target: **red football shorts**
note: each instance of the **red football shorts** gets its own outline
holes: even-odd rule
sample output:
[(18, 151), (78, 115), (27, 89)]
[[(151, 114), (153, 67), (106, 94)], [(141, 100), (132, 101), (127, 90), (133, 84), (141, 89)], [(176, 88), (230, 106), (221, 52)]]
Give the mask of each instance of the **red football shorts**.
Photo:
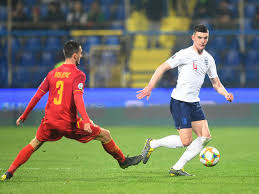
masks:
[(78, 118), (77, 121), (76, 126), (72, 129), (64, 129), (54, 128), (52, 125), (45, 123), (44, 118), (43, 118), (39, 127), (36, 134), (36, 138), (40, 141), (42, 142), (49, 141), (56, 141), (60, 139), (64, 136), (71, 139), (74, 139), (82, 143), (86, 143), (94, 139), (100, 134), (101, 130), (101, 129), (98, 125), (92, 124), (90, 126), (92, 130), (92, 133), (91, 133), (84, 131), (83, 126), (84, 126), (81, 118)]

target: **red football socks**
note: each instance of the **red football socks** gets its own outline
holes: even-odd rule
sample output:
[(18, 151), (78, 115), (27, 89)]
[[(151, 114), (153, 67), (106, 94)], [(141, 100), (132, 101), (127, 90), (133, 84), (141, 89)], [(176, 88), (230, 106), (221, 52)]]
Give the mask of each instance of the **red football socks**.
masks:
[(34, 149), (31, 144), (26, 145), (22, 150), (21, 150), (17, 156), (14, 161), (9, 168), (8, 171), (9, 172), (13, 174), (16, 170), (16, 169), (27, 161), (30, 157), (34, 151)]
[(105, 151), (113, 156), (113, 158), (115, 158), (117, 160), (121, 163), (125, 161), (125, 157), (121, 150), (115, 143), (113, 140), (109, 141), (108, 143), (104, 143), (102, 144)]

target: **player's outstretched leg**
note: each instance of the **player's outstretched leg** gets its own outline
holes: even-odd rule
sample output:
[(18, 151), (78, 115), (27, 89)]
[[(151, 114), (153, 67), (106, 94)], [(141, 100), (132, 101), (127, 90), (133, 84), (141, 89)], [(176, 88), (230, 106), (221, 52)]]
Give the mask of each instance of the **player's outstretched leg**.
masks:
[(143, 150), (142, 153), (144, 160), (143, 158), (143, 163), (146, 164), (150, 157), (152, 152), (157, 148), (159, 147), (176, 148), (181, 148), (185, 146), (182, 143), (179, 135), (170, 135), (165, 137), (164, 137), (160, 139), (155, 139), (149, 138), (147, 139)]
[(170, 176), (194, 176), (190, 174), (185, 171), (183, 170), (185, 169), (176, 170), (172, 168), (171, 168), (169, 172)]
[(101, 128), (101, 132), (100, 132), (99, 136), (96, 137), (96, 140), (98, 140), (102, 142), (103, 147), (105, 151), (111, 155), (118, 161), (119, 165), (122, 169), (124, 169), (130, 166), (139, 164), (142, 160), (143, 159), (142, 155), (140, 155), (132, 157), (125, 157), (120, 148), (119, 148), (111, 137), (110, 133), (108, 130)]
[(4, 172), (6, 173), (1, 176), (1, 181), (5, 181), (11, 179), (13, 175), (13, 174), (7, 171), (8, 172)]
[(22, 165), (29, 160), (29, 159), (33, 153), (35, 151), (44, 143), (42, 142), (41, 142), (35, 137), (33, 140), (20, 151), (13, 162), (10, 166), (6, 173), (3, 176), (2, 174), (1, 181), (3, 181), (8, 180), (12, 178), (15, 171)]
[(35, 150), (32, 146), (33, 145), (29, 144), (23, 148), (19, 153), (9, 168), (7, 172), (3, 175), (2, 174), (1, 180), (4, 181), (10, 179), (11, 179), (11, 178), (18, 167), (25, 163), (30, 157)]
[(151, 155), (151, 154), (154, 150), (154, 148), (151, 148), (150, 143), (153, 139), (152, 138), (148, 138), (145, 143), (143, 150), (142, 149), (143, 163), (145, 164), (147, 163)]
[(125, 157), (121, 150), (115, 143), (113, 139), (112, 139), (107, 143), (102, 143), (104, 150), (115, 158), (118, 162), (121, 168), (124, 169), (130, 166), (135, 165), (136, 165), (141, 162), (143, 158), (142, 155), (140, 155), (132, 157)]
[(126, 157), (124, 162), (121, 163), (119, 162), (120, 167), (123, 169), (124, 169), (130, 166), (139, 164), (142, 160), (143, 158), (143, 156), (142, 155), (138, 155), (136, 156), (130, 157)]

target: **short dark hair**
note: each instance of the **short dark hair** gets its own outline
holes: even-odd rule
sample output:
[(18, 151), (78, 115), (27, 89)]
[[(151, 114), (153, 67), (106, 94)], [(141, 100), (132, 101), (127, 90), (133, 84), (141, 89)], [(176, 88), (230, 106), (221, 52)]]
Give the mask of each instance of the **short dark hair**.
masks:
[(198, 32), (207, 33), (209, 32), (208, 28), (204, 25), (203, 24), (199, 24), (195, 26), (194, 29), (194, 33)]
[(79, 42), (72, 40), (70, 40), (66, 42), (64, 46), (63, 51), (65, 58), (71, 58), (74, 53), (78, 53), (79, 51), (79, 49), (81, 45)]

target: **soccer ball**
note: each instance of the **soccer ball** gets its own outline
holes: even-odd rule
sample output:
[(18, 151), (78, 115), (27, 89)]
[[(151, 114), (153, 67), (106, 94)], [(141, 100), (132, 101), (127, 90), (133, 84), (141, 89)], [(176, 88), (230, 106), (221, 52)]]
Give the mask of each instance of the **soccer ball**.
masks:
[(220, 154), (218, 150), (216, 148), (212, 147), (205, 147), (200, 153), (200, 162), (204, 165), (208, 167), (210, 167), (214, 166), (218, 163), (220, 158)]

